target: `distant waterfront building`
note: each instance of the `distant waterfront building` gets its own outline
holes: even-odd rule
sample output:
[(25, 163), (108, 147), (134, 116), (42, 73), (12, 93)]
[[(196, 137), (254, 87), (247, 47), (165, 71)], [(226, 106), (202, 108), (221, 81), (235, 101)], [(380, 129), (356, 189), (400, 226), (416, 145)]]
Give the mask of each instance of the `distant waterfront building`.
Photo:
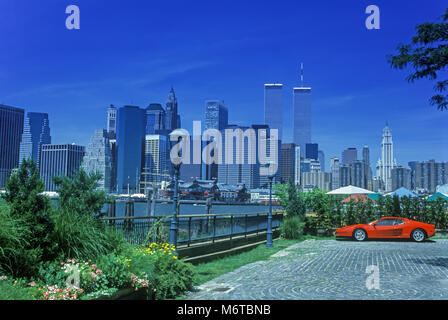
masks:
[(180, 118), (178, 114), (178, 102), (173, 88), (171, 88), (166, 103), (166, 120), (165, 127), (168, 132), (169, 133), (176, 129), (181, 127)]
[(318, 160), (319, 159), (318, 150), (318, 144), (316, 143), (306, 143), (305, 146), (305, 158), (310, 159)]
[(359, 187), (365, 189), (368, 187), (366, 183), (367, 182), (365, 174), (366, 174), (366, 164), (361, 160), (356, 160), (349, 164), (350, 170), (350, 185)]
[(145, 110), (135, 106), (124, 106), (118, 110), (117, 133), (117, 189), (119, 193), (127, 193), (128, 191), (132, 193), (140, 193), (139, 187), (141, 180), (142, 167), (144, 163), (143, 151), (145, 135)]
[(339, 168), (339, 187), (343, 187), (348, 186), (351, 184), (351, 173), (350, 166), (346, 164), (342, 164)]
[(295, 178), (294, 174), (295, 164), (295, 147), (296, 147), (294, 143), (287, 143), (281, 145), (281, 180), (284, 184), (290, 181), (294, 182)]
[(83, 146), (72, 144), (44, 144), (41, 149), (40, 172), (40, 177), (45, 182), (45, 191), (56, 191), (57, 188), (52, 179), (54, 177), (65, 176), (72, 178), (78, 171), (81, 166), (85, 152), (85, 147)]
[(351, 148), (345, 149), (342, 154), (342, 164), (349, 164), (357, 160), (357, 149), (353, 147)]
[(437, 162), (433, 159), (428, 161), (422, 162), (417, 162), (417, 161), (410, 163), (414, 169), (411, 173), (413, 189), (416, 190), (421, 190), (427, 193), (434, 193), (438, 185), (439, 186), (448, 183), (448, 162)]
[(25, 118), (24, 127), (20, 147), (20, 165), (24, 159), (31, 159), (39, 166), (41, 147), (44, 144), (51, 144), (51, 140), (48, 113), (42, 113), (28, 112)]
[(395, 166), (391, 171), (391, 175), (392, 189), (393, 191), (399, 188), (403, 187), (410, 190), (411, 188), (411, 170), (409, 167), (399, 166)]
[(306, 143), (311, 143), (311, 87), (294, 87), (293, 90), (293, 142), (302, 149), (305, 154), (306, 149), (305, 147)]
[[(226, 105), (222, 102), (218, 100), (207, 100), (205, 103), (205, 130), (212, 129), (220, 130), (223, 134), (223, 130), (228, 127), (228, 109)], [(218, 179), (218, 164), (212, 164), (210, 165), (203, 165), (201, 174), (203, 179), (208, 180), (214, 180)]]
[(320, 172), (305, 172), (303, 173), (302, 174), (302, 189), (305, 191), (309, 191), (315, 188), (319, 188), (323, 191), (330, 191), (331, 189), (331, 175), (330, 173)]
[(392, 135), (391, 130), (386, 122), (386, 126), (383, 130), (382, 143), (381, 145), (382, 149), (381, 159), (378, 160), (377, 167), (377, 176), (381, 178), (382, 182), (384, 185), (384, 191), (388, 192), (392, 191), (391, 171), (396, 165), (394, 158), (393, 146)]
[(145, 163), (142, 174), (143, 177), (142, 180), (143, 189), (146, 190), (145, 186), (160, 185), (164, 181), (169, 181), (170, 177), (167, 162), (169, 150), (167, 137), (163, 135), (146, 135), (145, 140)]
[(107, 111), (107, 132), (110, 133), (111, 136), (115, 137), (116, 133), (117, 123), (117, 110), (114, 105), (110, 105), (110, 106)]
[(362, 158), (365, 165), (365, 181), (364, 183), (367, 189), (371, 190), (371, 183), (373, 176), (370, 161), (370, 151), (368, 146), (366, 144), (363, 148), (362, 154)]
[(332, 180), (331, 187), (332, 190), (337, 189), (340, 187), (340, 163), (339, 158), (335, 157), (330, 160), (330, 168), (332, 176)]
[(0, 103), (0, 188), (5, 187), (7, 181), (13, 169), (17, 168), (19, 164), (21, 135), (22, 137), (24, 122), (24, 109), (4, 105)]
[(96, 130), (91, 138), (86, 150), (81, 167), (88, 173), (93, 173), (98, 172), (102, 175), (102, 179), (99, 182), (99, 188), (107, 192), (111, 192), (113, 189), (113, 159), (111, 145), (107, 130), (102, 129), (100, 130)]
[(279, 140), (282, 140), (282, 131), (283, 124), (282, 114), (283, 110), (282, 105), (282, 92), (283, 84), (264, 84), (264, 122), (272, 129), (278, 129), (278, 134)]

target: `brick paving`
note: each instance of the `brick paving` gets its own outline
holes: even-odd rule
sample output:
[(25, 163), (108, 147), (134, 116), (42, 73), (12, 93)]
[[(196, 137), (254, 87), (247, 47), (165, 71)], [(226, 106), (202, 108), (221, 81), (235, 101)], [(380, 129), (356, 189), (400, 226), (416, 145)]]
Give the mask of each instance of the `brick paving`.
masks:
[[(255, 299), (259, 300), (284, 299), (398, 299), (448, 299), (448, 240), (431, 240), (420, 243), (405, 241), (368, 241), (364, 242), (325, 240), (306, 240), (277, 253), (268, 260), (253, 263), (221, 276), (198, 287), (187, 295), (186, 299)], [(366, 268), (371, 265), (377, 266), (379, 271), (379, 289), (374, 288), (368, 289), (366, 283), (371, 273), (366, 273)]]

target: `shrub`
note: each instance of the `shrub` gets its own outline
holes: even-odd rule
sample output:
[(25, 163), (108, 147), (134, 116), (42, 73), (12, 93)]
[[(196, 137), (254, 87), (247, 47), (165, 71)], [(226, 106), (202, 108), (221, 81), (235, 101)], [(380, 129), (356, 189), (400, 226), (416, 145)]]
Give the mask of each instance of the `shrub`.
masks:
[(300, 239), (303, 235), (304, 223), (301, 218), (297, 216), (294, 216), (290, 217), (285, 217), (280, 227), (281, 235), (286, 239)]
[[(31, 160), (24, 160), (17, 172), (11, 175), (6, 184), (6, 193), (2, 195), (9, 209), (8, 223), (3, 226), (3, 234), (6, 229), (11, 233), (17, 232), (15, 236), (19, 238), (21, 243), (16, 249), (14, 255), (8, 258), (4, 256), (1, 262), (2, 268), (6, 267), (8, 272), (12, 275), (21, 277), (35, 274), (39, 262), (53, 259), (55, 254), (54, 247), (54, 243), (51, 238), (54, 227), (53, 221), (51, 220), (50, 213), (51, 208), (49, 199), (41, 194), (44, 190), (44, 182), (40, 180), (38, 170), (36, 164)], [(2, 240), (7, 242), (12, 240), (4, 237)]]

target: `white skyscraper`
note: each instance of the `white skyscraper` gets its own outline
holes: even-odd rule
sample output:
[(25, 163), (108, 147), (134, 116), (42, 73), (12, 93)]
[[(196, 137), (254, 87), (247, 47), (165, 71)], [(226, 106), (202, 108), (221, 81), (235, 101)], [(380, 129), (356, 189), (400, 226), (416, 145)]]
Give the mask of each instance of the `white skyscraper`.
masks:
[(382, 141), (381, 147), (382, 145), (382, 150), (381, 159), (378, 160), (377, 167), (377, 175), (381, 180), (385, 192), (389, 192), (392, 191), (392, 179), (391, 170), (397, 165), (394, 159), (393, 148), (392, 134), (390, 128), (386, 122), (386, 126), (383, 130)]

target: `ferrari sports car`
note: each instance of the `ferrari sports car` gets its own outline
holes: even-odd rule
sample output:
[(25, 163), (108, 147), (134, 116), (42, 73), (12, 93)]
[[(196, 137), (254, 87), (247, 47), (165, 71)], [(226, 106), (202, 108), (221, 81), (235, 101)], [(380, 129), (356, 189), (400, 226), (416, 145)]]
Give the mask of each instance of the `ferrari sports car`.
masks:
[(367, 239), (390, 238), (411, 239), (417, 242), (421, 242), (427, 238), (434, 236), (435, 232), (435, 225), (428, 224), (404, 218), (390, 217), (384, 217), (368, 224), (360, 224), (343, 227), (336, 230), (335, 233), (336, 238), (352, 238), (358, 241), (363, 241)]

